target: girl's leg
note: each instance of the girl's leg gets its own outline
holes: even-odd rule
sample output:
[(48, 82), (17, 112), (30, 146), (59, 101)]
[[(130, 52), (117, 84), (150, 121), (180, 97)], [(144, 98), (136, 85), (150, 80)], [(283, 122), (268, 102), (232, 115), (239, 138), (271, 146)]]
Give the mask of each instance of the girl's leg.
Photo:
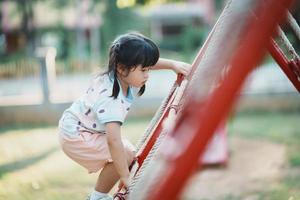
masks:
[[(108, 193), (113, 187), (119, 179), (119, 176), (113, 163), (107, 163), (101, 171), (98, 178), (96, 183), (95, 190), (102, 193)], [(128, 165), (129, 166), (132, 162), (135, 156), (135, 153), (128, 149), (126, 149), (126, 153)]]
[(96, 191), (103, 193), (108, 193), (116, 183), (119, 179), (119, 176), (117, 172), (113, 163), (107, 163), (100, 173), (97, 180), (95, 188)]

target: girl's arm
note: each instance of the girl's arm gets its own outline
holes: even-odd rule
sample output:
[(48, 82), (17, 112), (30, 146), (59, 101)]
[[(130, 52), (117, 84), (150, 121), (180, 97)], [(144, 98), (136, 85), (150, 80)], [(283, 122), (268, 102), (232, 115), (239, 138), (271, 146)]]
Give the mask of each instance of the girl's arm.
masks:
[(123, 186), (128, 187), (129, 181), (129, 173), (128, 164), (126, 159), (126, 155), (123, 144), (121, 138), (121, 133), (120, 124), (117, 122), (110, 122), (105, 124), (107, 125), (105, 126), (107, 135), (107, 141), (114, 165), (117, 171), (120, 176), (120, 181), (125, 185)]
[(164, 69), (168, 69), (172, 70), (176, 73), (180, 73), (186, 76), (189, 74), (191, 67), (191, 65), (186, 63), (174, 60), (167, 59), (161, 58), (159, 58), (158, 62), (152, 67), (150, 68), (154, 70)]

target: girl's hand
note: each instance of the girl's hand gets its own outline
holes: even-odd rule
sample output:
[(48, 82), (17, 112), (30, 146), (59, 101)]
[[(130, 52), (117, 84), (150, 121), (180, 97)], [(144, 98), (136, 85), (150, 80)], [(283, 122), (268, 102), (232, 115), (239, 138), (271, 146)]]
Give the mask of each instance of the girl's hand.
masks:
[(184, 75), (185, 77), (189, 74), (191, 69), (191, 65), (190, 64), (178, 61), (174, 61), (173, 64), (172, 69), (175, 73), (179, 74), (179, 73)]
[(130, 182), (129, 181), (129, 177), (121, 177), (120, 180), (118, 188), (121, 189), (123, 186), (126, 190), (129, 186)]

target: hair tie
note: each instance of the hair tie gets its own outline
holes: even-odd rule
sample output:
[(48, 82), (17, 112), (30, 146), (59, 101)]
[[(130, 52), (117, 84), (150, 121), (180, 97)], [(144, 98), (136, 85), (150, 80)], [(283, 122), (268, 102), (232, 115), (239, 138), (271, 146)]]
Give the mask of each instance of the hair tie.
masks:
[(114, 43), (114, 51), (116, 54), (117, 56), (119, 54), (120, 50), (120, 44), (118, 41), (115, 45)]

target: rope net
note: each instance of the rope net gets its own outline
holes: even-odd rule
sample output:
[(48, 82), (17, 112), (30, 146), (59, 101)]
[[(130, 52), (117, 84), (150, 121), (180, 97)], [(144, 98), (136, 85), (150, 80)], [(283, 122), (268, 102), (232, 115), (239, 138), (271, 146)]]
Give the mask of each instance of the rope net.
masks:
[(288, 12), (288, 22), (291, 27), (296, 35), (298, 39), (299, 41), (300, 39), (300, 28), (298, 24), (297, 23), (297, 22), (291, 14), (292, 13)]
[[(187, 82), (182, 87), (182, 94), (184, 94), (184, 98), (179, 97), (179, 105), (185, 104), (185, 99), (204, 99), (213, 89), (217, 87), (216, 81), (228, 69), (224, 67), (230, 56), (239, 42), (239, 39), (245, 28), (248, 22), (248, 19), (251, 14), (251, 7), (255, 6), (252, 1), (229, 1), (222, 13), (219, 19), (208, 38), (206, 43), (197, 56), (193, 64), (193, 68)], [(166, 163), (162, 160), (153, 158), (162, 141), (171, 131), (173, 127), (169, 124), (169, 128), (165, 128), (137, 174), (134, 178), (130, 188), (129, 199), (144, 199), (154, 188), (162, 173), (161, 170), (166, 169)], [(173, 115), (165, 121), (173, 121), (176, 125), (176, 116)], [(184, 149), (182, 142), (178, 147)], [(170, 152), (170, 156), (176, 154), (176, 152)], [(173, 140), (168, 137), (170, 144)], [(183, 135), (182, 141), (187, 137)], [(216, 55), (220, 55), (217, 59)], [(167, 148), (162, 151), (167, 151)], [(225, 47), (223, 48), (217, 48), (219, 47)], [(181, 106), (179, 112), (181, 111)]]
[[(274, 59), (278, 64), (282, 70), (287, 76), (298, 91), (299, 93), (300, 91), (300, 58), (298, 54), (290, 41), (283, 30), (282, 30), (280, 26), (279, 25), (277, 29), (278, 35), (278, 37), (273, 36), (270, 43), (268, 47), (268, 49), (270, 53)], [(289, 25), (294, 32), (296, 36), (296, 40), (300, 41), (300, 30), (299, 26), (296, 21), (290, 13), (291, 12), (287, 12), (287, 25)]]
[[(199, 158), (216, 128), (225, 117), (247, 75), (262, 58), (268, 40), (278, 21), (283, 18), (284, 9), (288, 7), (291, 1), (283, 1), (267, 0), (263, 3), (259, 0), (230, 0), (227, 4), (205, 43), (194, 60), (192, 72), (186, 80), (175, 83), (169, 95), (165, 100), (148, 127), (138, 146), (140, 156), (154, 137), (154, 144), (139, 163), (137, 170), (132, 172), (134, 175), (129, 190), (129, 195), (126, 199), (134, 200), (153, 199), (176, 199), (183, 186), (195, 167), (195, 158)], [(268, 8), (272, 8), (272, 12), (268, 13)], [(263, 27), (261, 31), (258, 27)]]

